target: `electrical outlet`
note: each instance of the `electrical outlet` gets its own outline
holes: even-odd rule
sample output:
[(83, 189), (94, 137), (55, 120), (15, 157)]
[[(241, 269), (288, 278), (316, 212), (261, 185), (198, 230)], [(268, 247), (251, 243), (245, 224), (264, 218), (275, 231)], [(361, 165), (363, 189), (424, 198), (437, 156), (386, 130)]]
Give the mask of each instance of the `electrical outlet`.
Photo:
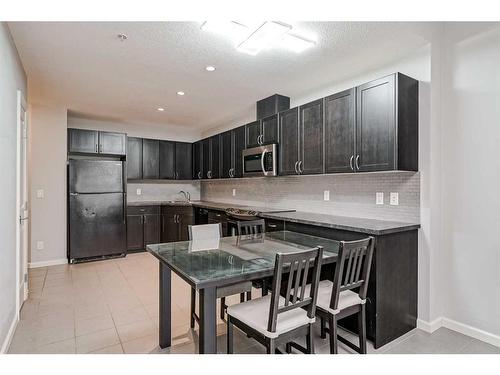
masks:
[(376, 192), (376, 204), (379, 205), (383, 205), (384, 203), (384, 193), (382, 192)]
[(390, 195), (390, 205), (399, 205), (399, 194), (396, 192), (391, 192)]
[(330, 192), (329, 190), (325, 190), (324, 193), (324, 201), (329, 201), (330, 199)]
[(38, 241), (37, 240), (36, 245), (37, 250), (43, 250), (44, 248), (44, 242), (42, 241)]
[(236, 196), (236, 189), (232, 189), (232, 196)]
[(36, 195), (37, 199), (43, 199), (44, 197), (44, 191), (43, 189), (39, 189), (36, 191)]
[(136, 195), (142, 195), (142, 189), (141, 188), (137, 188), (136, 191)]

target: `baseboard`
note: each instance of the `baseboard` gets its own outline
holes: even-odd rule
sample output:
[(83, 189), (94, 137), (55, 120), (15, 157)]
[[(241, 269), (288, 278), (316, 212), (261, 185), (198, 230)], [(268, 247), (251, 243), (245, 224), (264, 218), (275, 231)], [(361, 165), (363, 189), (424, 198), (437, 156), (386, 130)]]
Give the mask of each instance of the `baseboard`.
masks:
[(444, 318), (440, 317), (438, 318), (437, 318), (431, 322), (423, 321), (425, 320), (419, 319), (417, 321), (417, 328), (429, 333), (432, 333), (438, 329), (442, 327), (442, 323), (443, 319)]
[(500, 336), (488, 332), (465, 324), (446, 318), (442, 318), (442, 326), (455, 331), (471, 337), (477, 339), (495, 346), (500, 347)]
[(18, 318), (18, 314), (14, 314), (14, 316), (8, 332), (6, 337), (5, 337), (4, 341), (0, 350), (0, 354), (6, 354), (9, 348), (16, 329), (17, 325), (19, 321)]
[(64, 259), (57, 259), (48, 261), (36, 262), (30, 262), (29, 264), (29, 268), (35, 268), (51, 266), (65, 264), (69, 263), (67, 258), (62, 258)]

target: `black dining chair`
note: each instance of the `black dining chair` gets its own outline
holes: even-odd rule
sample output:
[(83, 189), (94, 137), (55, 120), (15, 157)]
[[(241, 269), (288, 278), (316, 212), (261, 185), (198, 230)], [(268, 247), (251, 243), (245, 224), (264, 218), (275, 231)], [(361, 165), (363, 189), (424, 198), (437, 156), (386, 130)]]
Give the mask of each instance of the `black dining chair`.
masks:
[[(217, 298), (221, 298), (220, 318), (225, 319), (225, 310), (227, 307), (225, 303), (225, 298), (232, 295), (240, 294), (240, 302), (244, 302), (246, 293), (247, 300), (251, 300), (251, 293), (252, 285), (251, 281), (248, 281), (217, 288)], [(216, 240), (222, 238), (222, 227), (220, 222), (216, 224), (192, 225), (188, 225), (189, 240), (191, 241)], [(196, 292), (195, 288), (191, 288), (190, 320), (190, 324), (191, 328), (194, 328), (195, 321), (199, 323), (199, 317), (196, 313)]]
[[(301, 337), (306, 337), (306, 353), (314, 353), (313, 332), (313, 324), (315, 320), (316, 303), (323, 250), (322, 246), (293, 253), (276, 253), (273, 283), (271, 295), (265, 296), (228, 307), (227, 312), (227, 354), (233, 353), (233, 325), (265, 346), (268, 354), (279, 353), (278, 346)], [(312, 278), (312, 285), (306, 292), (308, 273)], [(285, 296), (280, 295), (283, 280), (286, 288)], [(288, 273), (288, 280), (283, 278)]]
[[(330, 346), (330, 353), (335, 355), (338, 351), (338, 340), (359, 353), (366, 354), (366, 297), (374, 247), (374, 237), (369, 237), (365, 239), (354, 241), (340, 241), (338, 256), (333, 281), (325, 280), (320, 282), (317, 301), (316, 312), (321, 322), (321, 337), (326, 339), (326, 333), (329, 332)], [(357, 313), (358, 327), (359, 347), (338, 334), (337, 325), (338, 320)], [(291, 349), (292, 344), (287, 346), (287, 352)]]

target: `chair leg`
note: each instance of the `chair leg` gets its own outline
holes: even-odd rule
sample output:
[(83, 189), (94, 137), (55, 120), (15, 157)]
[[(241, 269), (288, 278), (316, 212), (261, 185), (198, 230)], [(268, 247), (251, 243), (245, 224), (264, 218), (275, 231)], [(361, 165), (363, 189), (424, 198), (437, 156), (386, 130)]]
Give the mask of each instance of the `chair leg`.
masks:
[(286, 352), (287, 354), (291, 354), (292, 350), (292, 347), (290, 343), (286, 343)]
[(224, 320), (225, 316), (225, 297), (222, 297), (220, 301), (220, 319), (223, 320)]
[(233, 354), (233, 325), (231, 321), (230, 316), (228, 316), (227, 321), (227, 354)]
[(267, 354), (275, 354), (276, 348), (275, 340), (273, 339), (269, 339), (266, 347), (267, 351)]
[(194, 329), (195, 319), (194, 317), (196, 305), (196, 290), (193, 288), (191, 288), (191, 293), (190, 316), (190, 327)]
[(308, 331), (308, 333), (306, 337), (307, 351), (308, 354), (314, 354), (315, 350), (314, 349), (313, 328), (313, 324), (309, 324)]
[(359, 343), (360, 353), (362, 354), (366, 354), (367, 350), (366, 333), (366, 317), (365, 304), (361, 305), (361, 309), (358, 313), (358, 321), (359, 339)]
[(326, 337), (326, 322), (324, 317), (321, 317), (320, 320), (321, 328), (321, 332), (320, 337), (323, 339), (327, 338)]
[(240, 293), (240, 303), (246, 302), (245, 301), (245, 293)]
[(267, 279), (263, 279), (262, 282), (262, 296), (267, 296), (268, 292), (268, 284)]
[(247, 291), (249, 292), (246, 292), (246, 300), (249, 301), (252, 299), (252, 295), (251, 291)]
[(333, 354), (337, 354), (338, 350), (337, 333), (337, 323), (335, 315), (330, 315), (329, 318), (329, 329), (330, 349), (330, 353)]

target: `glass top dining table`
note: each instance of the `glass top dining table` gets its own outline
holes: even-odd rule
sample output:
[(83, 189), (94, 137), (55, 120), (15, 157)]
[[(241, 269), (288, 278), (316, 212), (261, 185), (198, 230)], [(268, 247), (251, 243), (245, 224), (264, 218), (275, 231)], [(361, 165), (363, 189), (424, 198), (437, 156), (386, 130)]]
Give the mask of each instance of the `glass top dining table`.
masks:
[(290, 231), (277, 231), (251, 236), (239, 236), (225, 237), (213, 240), (185, 241), (148, 245), (147, 250), (159, 260), (167, 265), (182, 278), (197, 290), (211, 285), (220, 286), (246, 280), (256, 279), (273, 273), (276, 253), (289, 253), (309, 249), (316, 246), (324, 247), (323, 261), (330, 262), (335, 260), (339, 247), (339, 241), (314, 236)]
[[(239, 236), (225, 237), (214, 240), (186, 241), (147, 245), (147, 251), (158, 259), (160, 267), (159, 290), (160, 297), (159, 306), (160, 313), (159, 326), (159, 344), (162, 349), (171, 346), (171, 270), (175, 273), (192, 287), (191, 302), (195, 299), (195, 290), (199, 291), (199, 313), (198, 317), (199, 331), (198, 349), (200, 353), (216, 353), (216, 324), (217, 288), (245, 281), (262, 279), (273, 275), (276, 254), (296, 252), (319, 246), (323, 247), (323, 265), (336, 262), (340, 241), (289, 231), (277, 231), (251, 236)], [(191, 316), (191, 327), (195, 325)]]

